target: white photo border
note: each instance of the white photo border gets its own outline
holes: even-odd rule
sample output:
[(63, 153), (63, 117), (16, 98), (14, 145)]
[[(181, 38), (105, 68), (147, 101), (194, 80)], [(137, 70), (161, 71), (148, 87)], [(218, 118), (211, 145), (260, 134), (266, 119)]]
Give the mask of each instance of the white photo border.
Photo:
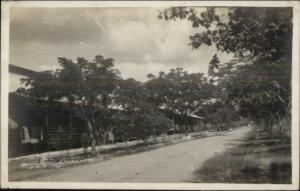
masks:
[[(136, 189), (169, 190), (297, 190), (299, 187), (299, 55), (300, 51), (299, 46), (300, 6), (300, 2), (294, 1), (16, 1), (8, 2), (2, 1), (1, 4), (1, 90), (1, 188), (16, 188), (71, 189)], [(9, 182), (8, 179), (8, 95), (9, 90), (8, 85), (9, 79), (8, 74), (9, 56), (9, 22), (10, 14), (9, 12), (11, 7), (101, 7), (159, 7), (163, 8), (171, 6), (198, 6), (231, 7), (293, 7), (293, 26), (292, 65), (292, 184), (245, 184), (203, 183), (96, 183), (62, 182)]]

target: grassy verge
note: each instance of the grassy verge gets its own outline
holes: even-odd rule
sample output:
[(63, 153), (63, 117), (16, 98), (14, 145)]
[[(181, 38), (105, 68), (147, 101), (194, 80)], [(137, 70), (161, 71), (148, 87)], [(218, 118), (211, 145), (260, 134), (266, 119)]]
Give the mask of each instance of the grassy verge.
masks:
[(194, 173), (195, 177), (195, 182), (220, 183), (263, 183), (284, 184), (291, 183), (291, 142), (289, 137), (278, 134), (275, 134), (272, 139), (266, 132), (255, 129), (249, 133), (242, 143), (228, 150), (209, 159)]

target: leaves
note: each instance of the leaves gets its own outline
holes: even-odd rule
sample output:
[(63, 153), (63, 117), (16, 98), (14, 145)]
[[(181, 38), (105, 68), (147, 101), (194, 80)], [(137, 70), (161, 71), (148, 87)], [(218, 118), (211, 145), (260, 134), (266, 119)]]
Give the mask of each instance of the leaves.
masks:
[[(214, 8), (207, 8), (207, 10), (199, 13), (195, 10), (186, 13), (185, 19), (191, 21), (191, 26), (195, 28), (202, 27), (202, 31), (190, 36), (191, 46), (196, 49), (204, 45), (208, 46), (215, 45), (218, 50), (229, 53), (233, 53), (237, 59), (225, 64), (220, 64), (216, 54), (209, 63), (209, 70), (210, 82), (215, 85), (215, 91), (214, 95), (219, 99), (226, 103), (230, 103), (238, 107), (241, 114), (250, 114), (254, 117), (264, 117), (264, 114), (269, 115), (269, 113), (279, 113), (284, 114), (290, 102), (291, 87), (291, 68), (292, 22), (292, 8), (262, 8), (240, 7), (222, 9), (227, 15), (223, 20)], [(176, 12), (166, 9), (164, 11), (169, 18), (180, 18)], [(187, 7), (176, 8), (182, 11), (190, 9)]]
[(193, 73), (189, 74), (181, 68), (177, 68), (175, 69), (171, 69), (169, 73), (163, 75), (159, 75), (159, 77), (155, 77), (149, 80), (146, 85), (151, 97), (158, 107), (162, 107), (169, 110), (173, 111), (174, 113), (178, 112), (183, 115), (189, 115), (199, 110), (204, 100), (208, 99), (211, 94), (210, 86), (207, 82), (207, 80), (202, 73)]
[(259, 55), (264, 56), (268, 55), (270, 58), (277, 59), (285, 55), (290, 54), (292, 35), (291, 31), (292, 27), (291, 19), (292, 17), (290, 8), (258, 8), (242, 7), (227, 9), (227, 19), (221, 21), (220, 16), (216, 14), (215, 8), (207, 8), (206, 11), (199, 13), (193, 9), (189, 12), (187, 7), (177, 7), (175, 8), (170, 8), (163, 11), (167, 19), (186, 19), (192, 22), (192, 27), (196, 28), (203, 27), (208, 30), (190, 36), (191, 46), (196, 49), (204, 45), (210, 46), (214, 43), (218, 50), (229, 52), (239, 52), (238, 56), (243, 57), (245, 52), (250, 52), (253, 57)]

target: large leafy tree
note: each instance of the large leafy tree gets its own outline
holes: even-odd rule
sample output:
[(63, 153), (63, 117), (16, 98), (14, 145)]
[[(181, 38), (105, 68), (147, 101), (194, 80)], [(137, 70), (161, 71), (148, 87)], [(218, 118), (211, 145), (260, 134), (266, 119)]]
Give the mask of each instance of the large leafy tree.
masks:
[(118, 87), (114, 94), (114, 104), (122, 110), (114, 116), (115, 120), (118, 124), (115, 130), (116, 133), (121, 135), (126, 142), (130, 137), (135, 137), (146, 141), (150, 136), (156, 136), (164, 132), (170, 127), (168, 125), (169, 121), (166, 117), (165, 118), (155, 105), (150, 98), (151, 92), (146, 88), (145, 84), (135, 80), (131, 78), (124, 80), (119, 80)]
[(230, 53), (234, 53), (235, 59), (228, 63), (220, 63), (216, 54), (209, 64), (209, 73), (211, 80), (218, 86), (219, 94), (222, 98), (224, 102), (231, 102), (240, 113), (249, 115), (254, 118), (264, 118), (271, 124), (274, 118), (284, 116), (289, 117), (291, 103), (290, 99), (291, 89), (291, 66), (292, 32), (292, 8), (255, 8), (245, 7), (223, 8), (209, 8), (205, 11), (199, 12), (199, 9), (186, 7), (174, 7), (163, 10), (158, 17), (168, 20), (185, 19), (191, 21), (193, 27), (201, 29), (200, 32), (190, 36), (191, 46), (196, 49), (204, 45), (209, 46), (215, 46), (218, 51)]
[(120, 106), (123, 110), (128, 111), (134, 111), (139, 112), (144, 108), (147, 106), (147, 93), (145, 87), (141, 82), (137, 81), (132, 78), (128, 78), (130, 79), (123, 80), (119, 80), (118, 82), (118, 86), (114, 93), (114, 103), (116, 106)]
[(228, 77), (220, 82), (220, 86), (224, 88), (223, 95), (226, 100), (230, 100), (232, 104), (237, 106), (240, 114), (245, 116), (249, 116), (256, 120), (261, 121), (261, 125), (272, 133), (272, 124), (284, 117), (290, 118), (290, 74), (289, 65), (280, 60), (275, 61), (271, 64), (265, 64), (260, 62), (264, 61), (260, 59), (255, 61), (251, 65), (238, 66), (237, 69), (227, 73)]
[(64, 58), (57, 58), (62, 68), (55, 71), (48, 71), (36, 73), (35, 75), (22, 79), (23, 83), (28, 87), (25, 89), (20, 89), (16, 92), (20, 94), (29, 96), (35, 98), (46, 100), (50, 104), (54, 101), (58, 101), (68, 103), (78, 115), (79, 116), (86, 121), (86, 125), (89, 133), (92, 147), (92, 154), (96, 154), (96, 133), (100, 130), (96, 128), (96, 112), (102, 109), (107, 109), (111, 103), (112, 95), (116, 88), (119, 77), (119, 71), (113, 68), (113, 59), (110, 58), (106, 59), (99, 55), (91, 62), (83, 58), (77, 58), (77, 62)]
[(146, 106), (147, 100), (147, 94), (142, 83), (133, 79), (132, 77), (128, 79), (124, 80), (123, 79), (118, 81), (118, 86), (114, 94), (114, 105), (118, 107), (120, 111), (114, 115), (113, 120), (117, 121), (117, 126), (114, 130), (115, 133), (121, 136), (124, 141), (125, 138), (126, 144), (130, 137), (134, 137), (135, 126), (135, 122), (144, 111)]
[(247, 56), (258, 56), (267, 57), (271, 59), (277, 59), (281, 57), (291, 55), (292, 27), (292, 8), (254, 8), (246, 7), (224, 8), (218, 8), (223, 11), (228, 13), (218, 14), (217, 8), (207, 8), (206, 11), (199, 13), (196, 8), (180, 7), (172, 7), (160, 13), (159, 18), (163, 18), (167, 20), (186, 19), (192, 22), (193, 28), (203, 27), (205, 30), (190, 36), (191, 44), (194, 48), (198, 48), (203, 45), (215, 45), (219, 51), (223, 51), (236, 53), (238, 57), (243, 58)]
[(145, 112), (139, 115), (135, 120), (135, 124), (133, 128), (134, 132), (134, 135), (138, 138), (144, 140), (145, 143), (149, 137), (152, 136), (156, 139), (156, 136), (163, 134), (165, 135), (172, 124), (172, 121), (169, 119), (162, 113), (158, 110), (153, 108), (154, 109), (149, 109)]
[[(157, 77), (153, 75), (149, 75), (150, 79), (146, 85), (150, 93), (151, 98), (157, 106), (163, 109), (171, 112), (171, 114), (179, 114), (183, 116), (185, 121), (183, 122), (185, 123), (188, 117), (193, 114), (199, 111), (203, 103), (209, 99), (211, 95), (211, 85), (207, 82), (207, 78), (201, 73), (189, 73), (185, 71), (181, 68), (171, 69), (171, 71), (166, 74), (161, 71)], [(185, 131), (187, 131), (187, 126), (185, 126)]]

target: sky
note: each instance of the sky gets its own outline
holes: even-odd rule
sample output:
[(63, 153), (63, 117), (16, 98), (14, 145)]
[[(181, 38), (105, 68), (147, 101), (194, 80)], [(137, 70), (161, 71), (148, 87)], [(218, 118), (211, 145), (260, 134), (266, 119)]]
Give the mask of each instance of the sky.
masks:
[[(113, 58), (115, 61), (115, 68), (119, 69), (124, 79), (131, 77), (143, 82), (147, 80), (147, 74), (151, 73), (155, 75), (160, 71), (168, 72), (172, 68), (182, 67), (190, 73), (197, 73), (195, 72), (207, 73), (208, 68), (208, 64), (212, 57), (217, 51), (214, 46), (204, 46), (194, 50), (189, 45), (190, 41), (189, 36), (202, 31), (202, 28), (193, 29), (189, 21), (185, 20), (167, 21), (158, 19), (159, 11), (164, 8), (69, 8), (37, 8), (22, 7), (10, 9), (10, 30), (9, 63), (37, 71), (52, 70), (59, 68), (57, 57), (64, 57), (75, 60), (78, 57), (83, 57), (89, 60), (93, 60), (96, 55), (101, 55), (107, 58)], [(10, 74), (10, 79), (9, 88), (11, 92), (21, 86), (19, 80), (21, 76)], [(233, 55), (224, 53), (217, 53), (222, 63), (231, 60)], [(199, 8), (200, 11), (205, 9)]]

